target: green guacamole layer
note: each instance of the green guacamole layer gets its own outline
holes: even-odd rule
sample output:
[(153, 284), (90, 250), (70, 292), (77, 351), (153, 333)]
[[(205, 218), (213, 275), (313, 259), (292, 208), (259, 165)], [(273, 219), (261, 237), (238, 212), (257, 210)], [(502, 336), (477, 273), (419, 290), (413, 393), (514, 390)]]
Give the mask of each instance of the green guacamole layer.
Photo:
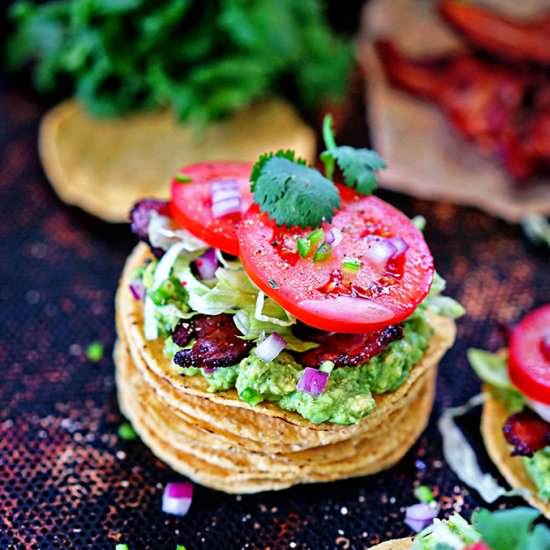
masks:
[[(331, 422), (339, 424), (353, 424), (370, 413), (375, 407), (373, 395), (395, 390), (406, 381), (413, 366), (420, 361), (428, 345), (432, 330), (423, 313), (419, 313), (404, 323), (403, 337), (393, 342), (379, 355), (359, 367), (343, 367), (335, 369), (330, 373), (328, 384), (324, 392), (317, 397), (297, 390), (296, 387), (304, 369), (288, 352), (281, 352), (275, 360), (269, 362), (263, 361), (252, 352), (237, 365), (218, 369), (208, 374), (199, 369), (174, 367), (183, 374), (189, 376), (202, 375), (209, 382), (209, 391), (214, 392), (235, 388), (241, 399), (253, 405), (266, 401), (274, 402), (282, 409), (295, 412), (314, 423)], [(171, 359), (179, 348), (168, 338), (165, 345), (165, 352)]]
[(550, 501), (550, 446), (537, 452), (531, 457), (525, 457), (524, 462), (525, 468), (537, 487), (539, 492), (539, 495), (543, 500)]

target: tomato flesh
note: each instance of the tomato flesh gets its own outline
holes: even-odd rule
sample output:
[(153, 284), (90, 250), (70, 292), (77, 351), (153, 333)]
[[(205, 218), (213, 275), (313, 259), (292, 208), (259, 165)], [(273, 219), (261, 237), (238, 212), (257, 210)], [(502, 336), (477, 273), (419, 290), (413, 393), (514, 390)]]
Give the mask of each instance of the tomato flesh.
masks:
[(550, 303), (536, 309), (521, 320), (513, 329), (510, 337), (509, 360), (509, 374), (512, 381), (517, 388), (530, 399), (550, 406), (550, 355), (547, 348), (550, 337)]
[[(250, 278), (268, 295), (304, 323), (322, 330), (351, 333), (366, 333), (402, 321), (411, 314), (428, 293), (433, 279), (433, 259), (422, 234), (404, 214), (377, 197), (357, 195), (348, 188), (339, 186), (343, 204), (330, 223), (322, 225), (325, 235), (338, 233), (341, 238), (331, 248), (330, 256), (323, 261), (314, 262), (313, 253), (303, 258), (297, 252), (297, 238), (308, 238), (311, 232), (303, 229), (278, 227), (255, 205), (245, 214), (238, 230), (241, 260)], [(378, 248), (386, 246), (389, 240), (398, 237), (406, 243), (406, 251), (395, 260), (386, 258), (381, 261), (375, 252)], [(358, 272), (350, 274), (343, 268), (343, 260), (352, 258), (359, 261), (361, 266)]]
[[(241, 162), (220, 162), (214, 162), (193, 164), (182, 168), (180, 172), (191, 178), (191, 183), (181, 183), (174, 179), (171, 185), (171, 191), (170, 212), (176, 224), (186, 229), (210, 245), (230, 254), (237, 256), (239, 252), (237, 233), (237, 227), (241, 220), (242, 214), (251, 206), (253, 199), (250, 190), (250, 183), (249, 179), (253, 164)], [(213, 183), (236, 179), (240, 191), (241, 199), (241, 213), (236, 213), (217, 218), (213, 217), (211, 187)]]

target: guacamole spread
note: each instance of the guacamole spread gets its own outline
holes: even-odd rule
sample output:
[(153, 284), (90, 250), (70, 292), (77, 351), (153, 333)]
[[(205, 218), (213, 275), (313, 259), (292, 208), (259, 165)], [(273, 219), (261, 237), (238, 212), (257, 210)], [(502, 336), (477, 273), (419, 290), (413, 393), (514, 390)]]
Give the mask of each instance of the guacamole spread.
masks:
[(531, 457), (524, 457), (524, 461), (525, 467), (529, 475), (534, 482), (538, 489), (540, 498), (550, 502), (550, 446), (537, 452)]

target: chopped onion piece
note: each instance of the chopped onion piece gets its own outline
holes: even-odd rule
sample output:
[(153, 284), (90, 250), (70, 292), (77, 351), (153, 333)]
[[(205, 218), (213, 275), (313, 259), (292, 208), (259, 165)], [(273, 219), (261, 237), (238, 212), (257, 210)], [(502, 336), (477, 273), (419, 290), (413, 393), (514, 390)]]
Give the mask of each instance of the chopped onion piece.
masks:
[(259, 344), (256, 349), (256, 354), (261, 360), (266, 361), (271, 361), (275, 359), (286, 346), (286, 340), (282, 336), (275, 332), (268, 337)]
[(298, 390), (317, 397), (322, 394), (325, 390), (328, 382), (329, 374), (310, 367), (306, 367), (297, 385)]
[(391, 259), (394, 259), (399, 257), (407, 251), (409, 247), (407, 243), (400, 237), (394, 237), (388, 240), (396, 250)]
[(144, 285), (140, 279), (136, 278), (129, 284), (129, 288), (135, 301), (139, 301), (143, 300), (146, 291)]
[(342, 231), (337, 228), (334, 227), (327, 231), (327, 232), (325, 236), (325, 241), (329, 244), (333, 246), (333, 247), (338, 245), (342, 240), (343, 236)]
[(389, 239), (375, 236), (366, 236), (367, 246), (367, 250), (365, 254), (369, 264), (374, 271), (376, 275), (381, 276), (385, 272), (388, 261), (392, 259), (397, 252), (397, 249)]
[(224, 189), (220, 189), (212, 193), (212, 204), (216, 204), (223, 201), (231, 199), (236, 199), (240, 200), (241, 196), (240, 192), (238, 188), (232, 189), (234, 188), (226, 188)]
[(162, 511), (166, 513), (182, 517), (187, 514), (192, 503), (193, 485), (190, 483), (179, 482), (177, 483), (169, 483), (165, 486), (162, 499)]
[(153, 281), (153, 290), (156, 290), (165, 280), (169, 278), (172, 268), (180, 253), (185, 249), (185, 245), (182, 241), (171, 246), (161, 259), (156, 268)]
[(158, 337), (158, 330), (157, 321), (155, 317), (155, 305), (152, 299), (148, 296), (146, 296), (144, 306), (144, 335), (147, 340), (156, 340)]
[(433, 522), (433, 520), (437, 517), (439, 510), (438, 506), (433, 506), (423, 503), (419, 503), (406, 508), (406, 513), (404, 522), (414, 531), (418, 533), (424, 529)]
[(530, 408), (538, 414), (541, 418), (547, 422), (550, 422), (550, 406), (533, 400), (527, 399), (528, 404)]
[(214, 278), (216, 271), (218, 267), (218, 261), (215, 249), (214, 248), (210, 248), (201, 256), (195, 260), (195, 264), (199, 275), (202, 280), (206, 280)]
[(220, 218), (230, 214), (241, 213), (241, 202), (240, 198), (229, 198), (231, 199), (224, 200), (217, 202), (212, 202), (212, 214), (214, 218)]

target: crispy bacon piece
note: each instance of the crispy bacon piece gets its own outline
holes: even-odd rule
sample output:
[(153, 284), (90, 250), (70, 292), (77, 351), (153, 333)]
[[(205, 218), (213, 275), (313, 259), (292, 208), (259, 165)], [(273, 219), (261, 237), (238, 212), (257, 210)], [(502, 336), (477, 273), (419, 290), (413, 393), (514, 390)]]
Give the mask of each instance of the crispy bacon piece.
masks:
[(174, 362), (181, 367), (196, 367), (208, 369), (212, 369), (234, 365), (247, 355), (252, 346), (251, 342), (239, 338), (240, 334), (233, 321), (231, 315), (223, 314), (214, 316), (200, 315), (186, 321), (180, 321), (176, 327), (172, 336), (178, 345), (185, 345), (193, 338), (197, 339), (191, 348), (178, 351), (174, 357)]
[(532, 411), (528, 409), (524, 409), (523, 411), (512, 415), (508, 418), (503, 428), (504, 435), (509, 444), (513, 446), (512, 456), (530, 456), (537, 451), (542, 449), (550, 444), (550, 423), (544, 421)]
[(319, 344), (319, 347), (302, 353), (295, 353), (297, 360), (305, 367), (318, 368), (324, 361), (332, 361), (336, 367), (355, 366), (363, 364), (371, 358), (381, 353), (389, 343), (402, 337), (403, 331), (401, 325), (394, 325), (374, 332), (362, 334), (328, 333), (307, 328), (300, 331), (300, 336), (309, 341), (313, 341)]
[(550, 80), (547, 76), (526, 70), (501, 66), (473, 57), (469, 52), (444, 57), (415, 60), (403, 55), (391, 43), (382, 41), (377, 43), (377, 49), (388, 78), (396, 85), (418, 96), (433, 102), (442, 108), (450, 122), (469, 140), (473, 141), (483, 153), (494, 156), (501, 160), (512, 176), (518, 180), (526, 179), (538, 171), (550, 167)]
[(442, 0), (439, 4), (439, 11), (446, 21), (461, 33), (471, 43), (480, 48), (507, 60), (538, 63), (546, 65), (550, 64), (550, 11), (531, 21), (522, 21), (508, 18), (476, 3), (459, 0)]

